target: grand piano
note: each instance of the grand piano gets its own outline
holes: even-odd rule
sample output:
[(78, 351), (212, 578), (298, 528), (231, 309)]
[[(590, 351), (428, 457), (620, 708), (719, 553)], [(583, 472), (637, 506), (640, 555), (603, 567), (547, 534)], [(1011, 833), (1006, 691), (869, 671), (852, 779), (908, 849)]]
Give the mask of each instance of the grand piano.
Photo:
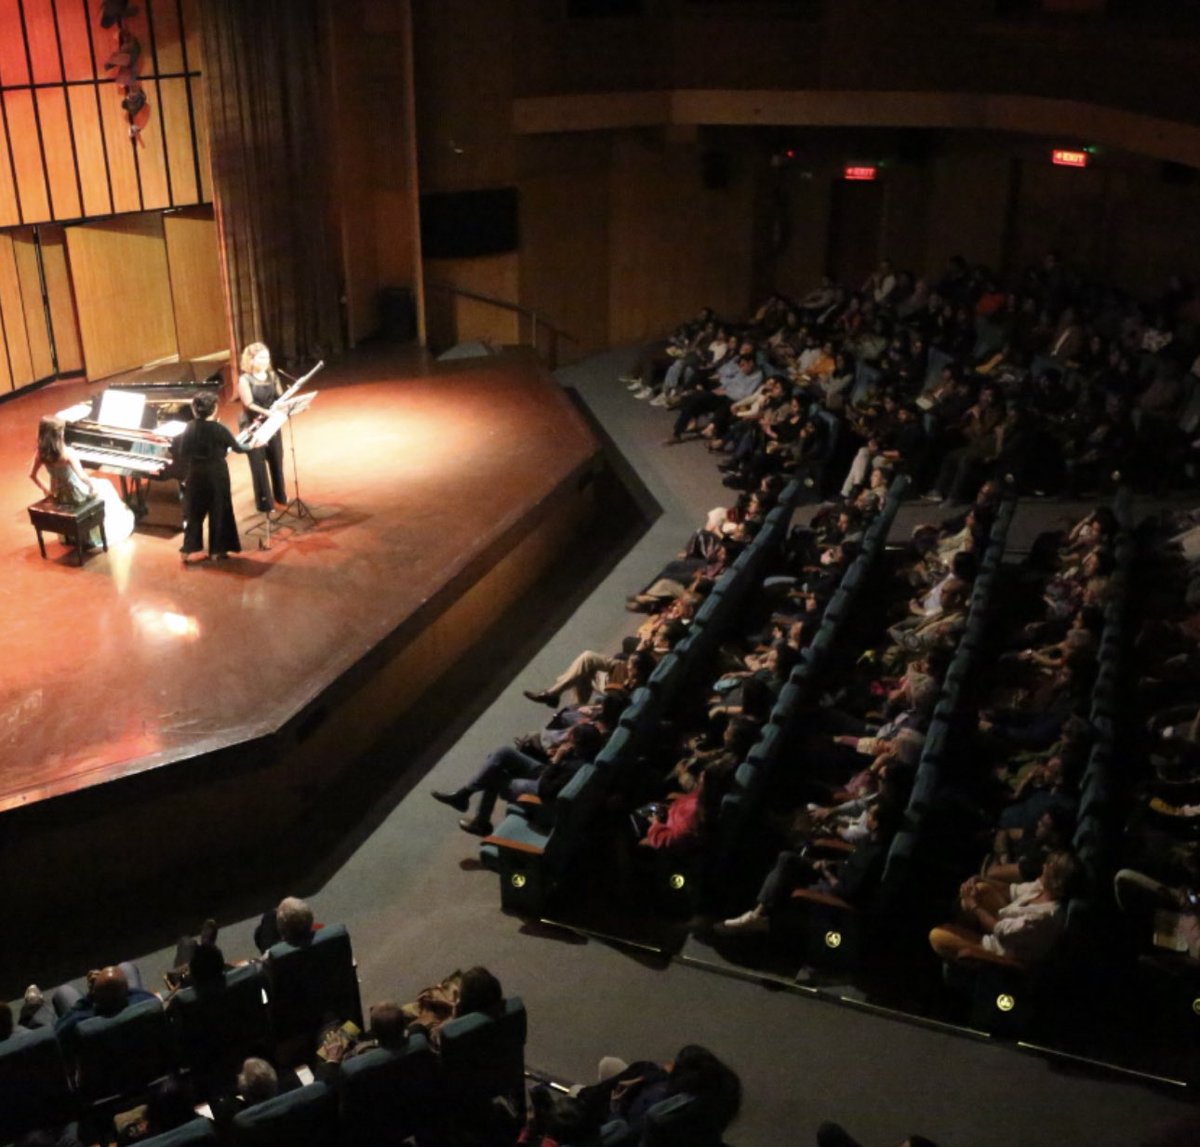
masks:
[(143, 524), (177, 530), (182, 528), (180, 472), (172, 444), (192, 417), (191, 400), (200, 393), (219, 394), (224, 382), (222, 368), (210, 362), (180, 362), (160, 364), (110, 378), (102, 392), (58, 414), (65, 422), (65, 441), (72, 447), (84, 465), (118, 476), (123, 496)]

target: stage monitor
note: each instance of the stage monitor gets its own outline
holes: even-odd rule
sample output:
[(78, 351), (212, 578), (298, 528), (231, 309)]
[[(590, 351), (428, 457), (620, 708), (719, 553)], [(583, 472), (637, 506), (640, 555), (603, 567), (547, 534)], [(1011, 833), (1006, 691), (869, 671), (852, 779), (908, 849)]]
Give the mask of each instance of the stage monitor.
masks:
[(420, 209), (422, 252), (425, 258), (466, 258), (514, 252), (518, 246), (518, 193), (515, 187), (448, 193), (431, 193), (420, 196)]

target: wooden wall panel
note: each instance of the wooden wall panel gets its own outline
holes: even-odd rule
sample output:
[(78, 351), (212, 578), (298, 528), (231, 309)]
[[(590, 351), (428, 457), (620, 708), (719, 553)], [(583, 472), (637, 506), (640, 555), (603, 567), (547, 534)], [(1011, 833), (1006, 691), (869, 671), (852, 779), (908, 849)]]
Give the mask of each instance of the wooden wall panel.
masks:
[(37, 89), (37, 109), (42, 131), (43, 147), (52, 206), (52, 218), (62, 220), (76, 219), (83, 214), (71, 128), (64, 86)]
[(104, 137), (98, 109), (98, 91), (92, 87), (73, 87), (69, 91), (75, 153), (78, 159), (82, 198), (82, 216), (98, 216), (111, 214), (114, 210), (110, 190)]
[(154, 56), (155, 74), (159, 75), (184, 72), (184, 55), (178, 9), (175, 0), (160, 0), (152, 6), (154, 34)]
[(168, 214), (163, 218), (179, 355), (185, 359), (202, 357), (226, 349), (228, 338), (216, 225), (211, 208), (196, 208)]
[(67, 243), (88, 378), (96, 379), (177, 353), (177, 347), (162, 215), (141, 214), (68, 228)]
[(172, 198), (176, 204), (195, 203), (200, 200), (192, 138), (186, 79), (178, 78), (159, 81), (159, 114), (166, 148)]
[(51, 218), (49, 201), (32, 89), (10, 89), (3, 93), (5, 111), (19, 196), (22, 223), (40, 222)]
[(213, 201), (210, 152), (209, 148), (207, 111), (204, 82), (200, 77), (189, 78), (189, 88), (192, 98), (197, 146), (200, 158), (201, 200), (206, 203)]
[(54, 0), (22, 0), (26, 34), (32, 68), (32, 79), (35, 84), (58, 84), (62, 82), (63, 74), (59, 50), (59, 39), (55, 16)]
[(57, 14), (65, 78), (68, 82), (95, 80), (97, 73), (97, 62), (94, 58), (91, 31), (88, 24), (86, 6), (79, 0), (73, 0), (69, 3), (59, 2)]
[(54, 361), (42, 294), (41, 277), (38, 265), (38, 253), (32, 228), (24, 228), (13, 235), (14, 258), (20, 285), (25, 327), (29, 345), (31, 365), (34, 381), (53, 376), (55, 372)]
[(121, 98), (115, 86), (102, 86), (99, 90), (99, 101), (114, 211), (120, 213), (141, 211), (141, 201), (137, 168), (127, 122), (121, 104)]
[(168, 179), (161, 110), (161, 100), (157, 99), (158, 83), (152, 82), (147, 85), (147, 95), (154, 108), (151, 119), (139, 136), (136, 151), (136, 162), (139, 175), (142, 209), (147, 210), (166, 208), (172, 205)]
[(0, 234), (0, 313), (3, 317), (4, 341), (8, 367), (10, 371), (10, 389), (17, 389), (35, 381), (30, 354), (29, 343), (24, 321), (24, 310), (12, 236)]
[[(20, 211), (15, 179), (3, 133), (3, 124), (0, 122), (0, 227), (17, 225), (20, 221)], [(3, 99), (0, 95), (0, 115), (4, 115)]]
[(4, 29), (4, 35), (0, 36), (0, 86), (23, 86), (29, 84), (30, 78), (23, 36), (20, 34), (21, 24), (19, 0), (0, 0), (0, 28)]
[(39, 229), (46, 292), (57, 357), (57, 366), (59, 374), (72, 374), (83, 370), (83, 358), (68, 262), (65, 235), (62, 226), (46, 225)]

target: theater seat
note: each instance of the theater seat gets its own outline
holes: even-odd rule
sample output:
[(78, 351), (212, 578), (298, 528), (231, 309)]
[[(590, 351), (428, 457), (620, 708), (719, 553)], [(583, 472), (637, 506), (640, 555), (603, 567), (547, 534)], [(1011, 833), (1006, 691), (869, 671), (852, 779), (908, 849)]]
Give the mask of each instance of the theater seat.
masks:
[(228, 971), (218, 983), (204, 988), (190, 987), (182, 989), (172, 998), (168, 1011), (182, 1062), (208, 1084), (226, 1075), (233, 1076), (246, 1056), (264, 1054), (269, 1047), (271, 1032), (266, 1001), (266, 977), (260, 965), (248, 965)]
[(142, 1091), (152, 1082), (170, 1072), (174, 1066), (170, 1033), (161, 1001), (156, 998), (129, 1005), (115, 1016), (93, 1018), (82, 1021), (75, 1027), (72, 1043), (77, 1069), (77, 1094), (82, 1105), (93, 1106), (118, 1097), (134, 1095)]
[(308, 945), (297, 947), (282, 941), (269, 950), (265, 963), (269, 987), (269, 1010), (277, 1048), (284, 1044), (305, 1045), (304, 1053), (313, 1049), (319, 1029), (326, 1023), (350, 1020), (363, 1027), (357, 974), (348, 931), (343, 924), (319, 930)]
[(323, 1082), (318, 1081), (304, 1087), (279, 1095), (238, 1113), (231, 1123), (231, 1141), (234, 1147), (336, 1147), (338, 1140), (337, 1098), (335, 1092)]
[(344, 1147), (397, 1147), (412, 1135), (420, 1135), (428, 1123), (430, 1100), (436, 1087), (437, 1059), (424, 1035), (416, 1034), (409, 1037), (404, 1048), (395, 1050), (380, 1048), (354, 1056), (344, 1062), (338, 1080), (341, 1138)]
[(69, 1087), (61, 1050), (53, 1028), (46, 1027), (27, 1034), (19, 1034), (0, 1043), (0, 1094), (5, 1098), (0, 1105), (0, 1142), (7, 1143), (32, 1130), (66, 1122), (75, 1116), (74, 1099)]
[(443, 1113), (448, 1122), (448, 1142), (457, 1142), (472, 1130), (487, 1125), (496, 1097), (506, 1101), (521, 1120), (525, 1117), (524, 1056), (527, 1031), (527, 1017), (523, 1002), (518, 996), (505, 1000), (503, 1014), (494, 1018), (476, 1012), (451, 1020), (441, 1027), (439, 1034)]
[(206, 1147), (219, 1141), (214, 1124), (207, 1118), (197, 1118), (170, 1131), (139, 1141), (139, 1147)]

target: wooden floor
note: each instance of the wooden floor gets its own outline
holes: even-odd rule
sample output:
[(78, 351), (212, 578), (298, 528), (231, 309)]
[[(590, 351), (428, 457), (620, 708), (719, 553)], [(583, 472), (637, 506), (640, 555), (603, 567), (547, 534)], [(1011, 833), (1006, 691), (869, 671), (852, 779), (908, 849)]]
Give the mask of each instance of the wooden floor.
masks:
[[(490, 358), (431, 365), (412, 352), (374, 350), (333, 363), (311, 384), (320, 392), (313, 406), (293, 424), (301, 496), (315, 513), (314, 527), (278, 532), (267, 552), (248, 531), (259, 523), (243, 458), (229, 458), (244, 550), (226, 562), (181, 566), (178, 534), (144, 531), (77, 567), (72, 552), (51, 537), (43, 561), (25, 508), (40, 495), (27, 477), (39, 419), (99, 389), (99, 384), (57, 384), (0, 404), (0, 465), (7, 476), (0, 491), (0, 813), (210, 752), (275, 730), (487, 553), (597, 451), (589, 430), (554, 380), (527, 359)], [(232, 426), (237, 404), (225, 403), (221, 419)]]

